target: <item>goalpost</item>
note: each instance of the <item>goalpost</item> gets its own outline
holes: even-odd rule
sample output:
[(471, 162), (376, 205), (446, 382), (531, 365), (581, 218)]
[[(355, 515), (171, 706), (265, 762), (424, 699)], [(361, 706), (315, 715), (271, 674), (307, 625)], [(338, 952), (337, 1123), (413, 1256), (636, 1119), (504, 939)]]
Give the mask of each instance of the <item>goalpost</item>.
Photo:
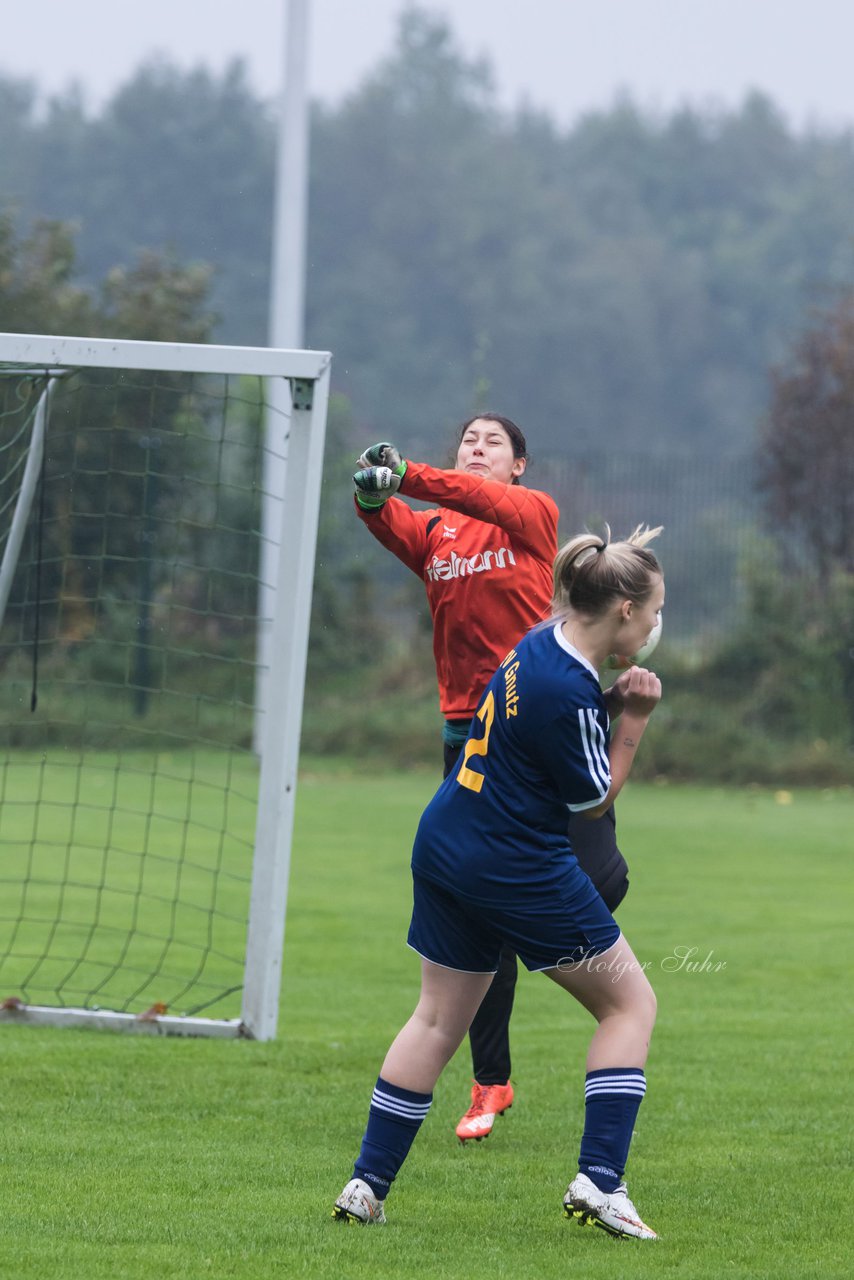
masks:
[(323, 352), (0, 334), (0, 1022), (87, 1025), (155, 1034), (275, 1036), (331, 356)]

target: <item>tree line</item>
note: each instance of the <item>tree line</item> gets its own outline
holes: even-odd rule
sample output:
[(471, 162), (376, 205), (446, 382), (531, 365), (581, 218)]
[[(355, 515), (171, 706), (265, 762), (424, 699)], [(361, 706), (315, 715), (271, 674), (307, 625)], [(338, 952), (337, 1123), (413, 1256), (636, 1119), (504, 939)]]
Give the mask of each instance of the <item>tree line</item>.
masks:
[[(854, 281), (854, 243), (850, 231), (850, 193), (854, 186), (854, 135), (847, 129), (794, 133), (770, 99), (754, 94), (731, 112), (687, 108), (659, 116), (624, 100), (562, 129), (543, 112), (498, 110), (488, 67), (463, 57), (446, 22), (415, 6), (403, 13), (392, 52), (347, 100), (313, 110), (307, 308), (307, 344), (335, 352), (334, 387), (349, 399), (355, 424), (369, 436), (404, 435), (412, 450), (436, 450), (436, 433), (487, 403), (522, 422), (543, 454), (602, 449), (739, 453), (749, 449), (768, 394), (767, 367), (781, 359), (808, 306)], [(34, 84), (0, 79), (0, 204), (24, 237), (38, 215), (74, 226), (82, 280), (93, 285), (146, 250), (210, 267), (216, 339), (247, 344), (266, 341), (275, 122), (271, 108), (253, 93), (238, 62), (222, 73), (183, 71), (161, 60), (144, 66), (94, 115), (76, 90), (42, 104)], [(26, 317), (7, 310), (5, 328), (24, 329)]]
[[(814, 780), (850, 771), (854, 723), (854, 379), (854, 247), (848, 222), (854, 155), (851, 131), (794, 134), (769, 100), (753, 95), (736, 112), (651, 115), (624, 101), (561, 132), (544, 114), (498, 111), (487, 69), (460, 56), (446, 23), (412, 8), (402, 18), (395, 51), (345, 104), (314, 109), (309, 251), (308, 343), (334, 351), (334, 386), (315, 587), (307, 733), (317, 748), (413, 750), (433, 739), (435, 709), (425, 612), (417, 584), (353, 535), (347, 489), (354, 447), (385, 436), (441, 465), (453, 422), (476, 408), (495, 407), (521, 421), (556, 494), (573, 520), (621, 513), (675, 526), (676, 498), (688, 507), (702, 550), (667, 566), (675, 598), (693, 598), (718, 624), (717, 646), (698, 658), (663, 654), (675, 714), (648, 753), (652, 770), (767, 779), (784, 767)], [(0, 78), (0, 313), (7, 330), (98, 334), (154, 340), (264, 342), (275, 122), (236, 64), (220, 76), (160, 64), (144, 66), (95, 117), (73, 91), (42, 110), (34, 86)], [(61, 508), (53, 513), (55, 569), (87, 559), (82, 533)], [(126, 479), (129, 509), (141, 509), (143, 469), (134, 466)], [(112, 424), (97, 439), (107, 454), (133, 423)], [(725, 493), (714, 493), (714, 458), (729, 458)], [(235, 514), (234, 527), (256, 528), (255, 510)], [(164, 471), (158, 502), (168, 502), (171, 482)], [(657, 487), (644, 489), (640, 458)], [(352, 698), (355, 671), (364, 697)]]

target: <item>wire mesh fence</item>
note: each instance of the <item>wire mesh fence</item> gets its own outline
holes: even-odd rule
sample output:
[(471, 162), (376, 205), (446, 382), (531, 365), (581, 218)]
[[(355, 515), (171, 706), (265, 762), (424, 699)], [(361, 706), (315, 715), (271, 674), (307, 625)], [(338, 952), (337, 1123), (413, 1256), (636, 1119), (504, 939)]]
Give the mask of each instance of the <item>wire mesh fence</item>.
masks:
[(742, 567), (760, 539), (760, 504), (755, 488), (753, 459), (749, 456), (678, 454), (656, 456), (645, 451), (630, 454), (601, 452), (577, 458), (546, 458), (532, 473), (530, 482), (553, 494), (561, 510), (560, 535), (566, 538), (586, 528), (597, 530), (607, 522), (614, 537), (624, 536), (640, 523), (664, 527), (655, 549), (665, 569), (667, 586), (666, 631), (669, 640), (703, 649), (721, 637), (734, 622), (743, 598)]

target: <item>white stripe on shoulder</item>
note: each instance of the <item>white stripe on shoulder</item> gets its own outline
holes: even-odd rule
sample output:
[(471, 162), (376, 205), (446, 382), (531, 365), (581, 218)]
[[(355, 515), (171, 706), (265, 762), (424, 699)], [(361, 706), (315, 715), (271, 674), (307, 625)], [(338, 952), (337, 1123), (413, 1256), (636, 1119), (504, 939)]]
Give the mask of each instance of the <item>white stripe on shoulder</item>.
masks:
[(592, 738), (594, 743), (594, 749), (601, 767), (603, 780), (606, 785), (606, 790), (611, 786), (610, 762), (605, 734), (594, 710), (588, 708), (588, 716), (590, 721)]
[(592, 779), (602, 794), (606, 794), (610, 784), (610, 777), (609, 766), (603, 767), (601, 748), (596, 732), (599, 728), (594, 711), (590, 708), (578, 708), (578, 717), (583, 747), (589, 771)]

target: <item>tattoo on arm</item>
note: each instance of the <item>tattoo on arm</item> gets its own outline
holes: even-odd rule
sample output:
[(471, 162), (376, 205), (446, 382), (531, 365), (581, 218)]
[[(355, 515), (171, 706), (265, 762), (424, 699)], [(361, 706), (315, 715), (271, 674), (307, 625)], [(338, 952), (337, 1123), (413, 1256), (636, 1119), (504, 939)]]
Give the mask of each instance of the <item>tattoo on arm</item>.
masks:
[(629, 748), (633, 748), (637, 745), (636, 740), (628, 736), (623, 739), (623, 745)]

